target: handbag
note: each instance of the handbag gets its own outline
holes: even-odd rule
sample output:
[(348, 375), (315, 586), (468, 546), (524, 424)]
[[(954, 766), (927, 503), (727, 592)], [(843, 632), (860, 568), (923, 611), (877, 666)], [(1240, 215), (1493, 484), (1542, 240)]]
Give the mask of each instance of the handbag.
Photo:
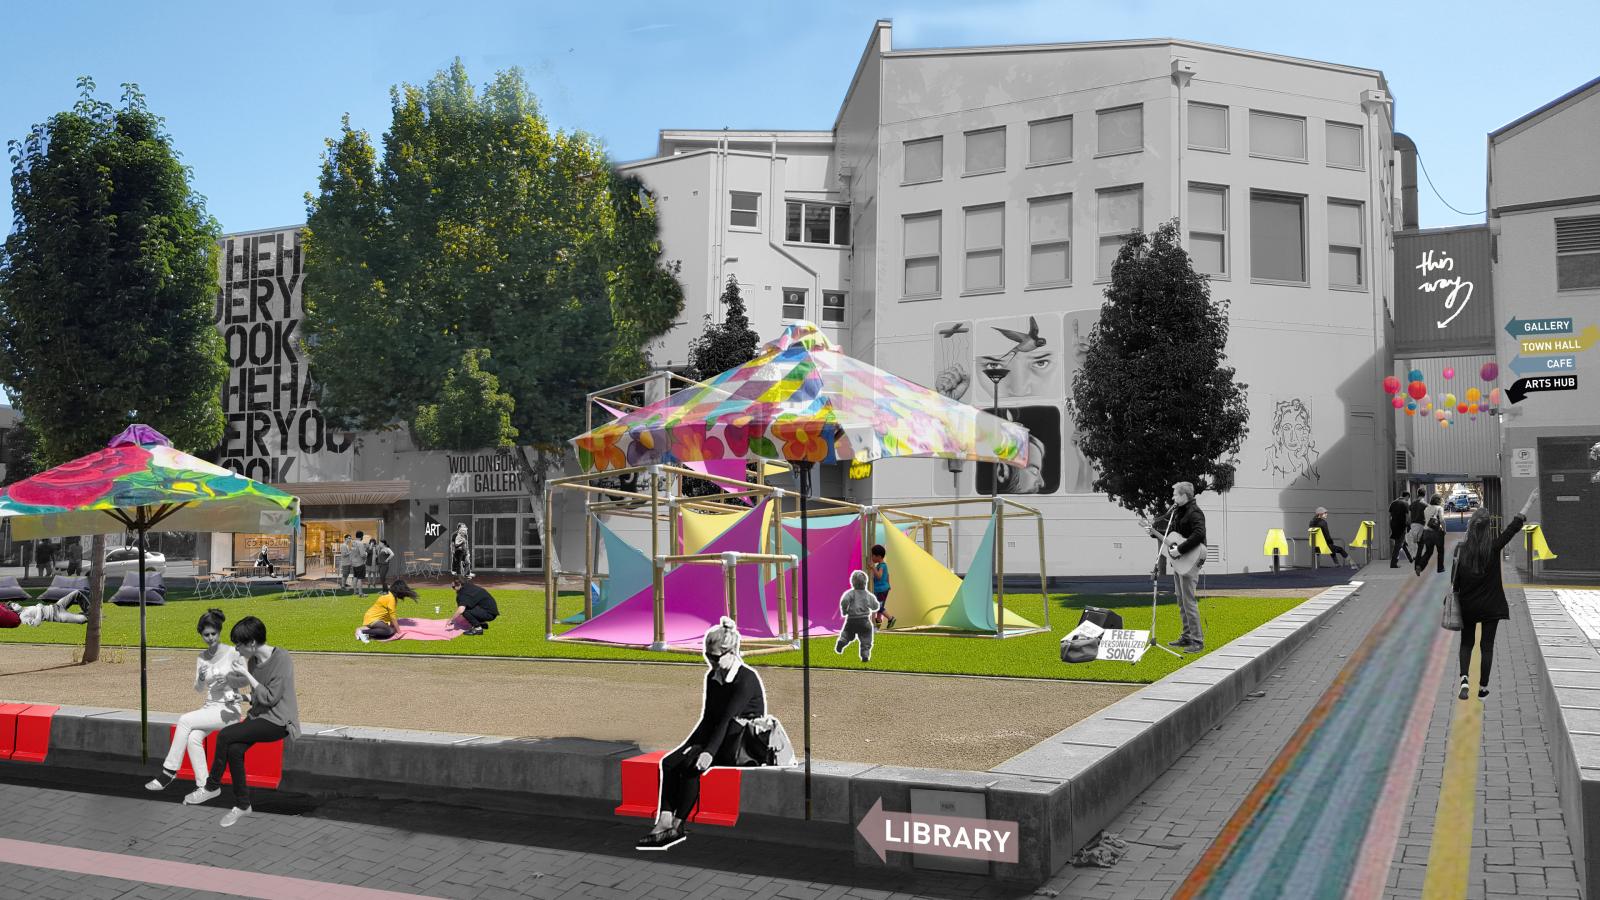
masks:
[(792, 765), (794, 760), (793, 752), (782, 724), (775, 716), (765, 716), (743, 723), (741, 736), (736, 746), (734, 765), (739, 767), (782, 766)]
[(1063, 639), (1060, 646), (1060, 657), (1063, 662), (1070, 663), (1083, 663), (1095, 661), (1098, 657), (1098, 651), (1101, 641), (1101, 635), (1090, 636), (1080, 635)]
[(1451, 584), (1444, 597), (1443, 604), (1441, 625), (1443, 629), (1451, 631), (1462, 631), (1463, 625), (1460, 606), (1455, 587), (1460, 554), (1460, 545), (1458, 545), (1454, 554), (1451, 573)]

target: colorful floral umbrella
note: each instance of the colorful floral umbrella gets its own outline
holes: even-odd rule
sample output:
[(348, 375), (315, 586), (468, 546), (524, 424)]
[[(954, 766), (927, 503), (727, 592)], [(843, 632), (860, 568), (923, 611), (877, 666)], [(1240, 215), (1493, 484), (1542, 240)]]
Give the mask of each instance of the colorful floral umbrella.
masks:
[(1021, 467), (1027, 464), (1028, 434), (1027, 429), (843, 354), (810, 322), (792, 323), (749, 362), (598, 427), (571, 441), (585, 470), (606, 470), (643, 465), (757, 457), (802, 462), (870, 461), (887, 457), (936, 457), (989, 462)]
[[(886, 457), (939, 457), (1025, 467), (1029, 445), (1027, 429), (843, 354), (811, 322), (796, 322), (762, 348), (751, 361), (596, 428), (572, 440), (581, 466), (590, 472), (645, 465), (753, 458), (782, 459), (795, 464), (799, 476), (801, 527), (801, 588), (802, 622), (810, 623), (806, 506), (813, 463), (867, 462)], [(805, 816), (811, 817), (809, 640), (802, 640)]]
[[(144, 558), (147, 531), (293, 532), (299, 525), (299, 498), (174, 449), (166, 438), (149, 426), (134, 424), (112, 439), (106, 448), (20, 481), (0, 491), (0, 518), (10, 518), (13, 538), (22, 539), (103, 532), (109, 517), (138, 533), (141, 685), (141, 723), (148, 724)], [(147, 728), (141, 730), (142, 748), (147, 752)]]

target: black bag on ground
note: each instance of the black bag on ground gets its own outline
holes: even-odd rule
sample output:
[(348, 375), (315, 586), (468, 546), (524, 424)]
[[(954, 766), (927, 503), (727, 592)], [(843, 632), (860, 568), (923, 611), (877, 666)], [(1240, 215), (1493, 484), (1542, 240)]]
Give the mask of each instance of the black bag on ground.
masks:
[(1063, 638), (1060, 644), (1060, 656), (1063, 663), (1081, 663), (1095, 661), (1098, 657), (1098, 651), (1101, 641), (1101, 636), (1090, 637), (1081, 635), (1080, 636)]

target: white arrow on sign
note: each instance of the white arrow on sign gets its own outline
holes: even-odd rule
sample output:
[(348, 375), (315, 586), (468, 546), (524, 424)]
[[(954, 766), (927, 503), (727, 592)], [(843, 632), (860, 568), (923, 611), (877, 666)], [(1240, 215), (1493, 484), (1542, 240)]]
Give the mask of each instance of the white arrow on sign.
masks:
[(886, 851), (921, 853), (957, 858), (1016, 863), (1018, 859), (1019, 826), (1017, 822), (960, 817), (885, 811), (880, 797), (857, 828), (882, 861), (887, 862)]

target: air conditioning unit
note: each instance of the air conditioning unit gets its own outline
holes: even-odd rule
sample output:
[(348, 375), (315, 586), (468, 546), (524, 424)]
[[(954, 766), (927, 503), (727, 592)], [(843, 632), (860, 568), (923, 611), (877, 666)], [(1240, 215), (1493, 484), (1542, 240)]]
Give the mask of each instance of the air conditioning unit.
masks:
[(1395, 450), (1394, 460), (1395, 472), (1409, 472), (1410, 468), (1410, 451), (1405, 448), (1399, 448)]

